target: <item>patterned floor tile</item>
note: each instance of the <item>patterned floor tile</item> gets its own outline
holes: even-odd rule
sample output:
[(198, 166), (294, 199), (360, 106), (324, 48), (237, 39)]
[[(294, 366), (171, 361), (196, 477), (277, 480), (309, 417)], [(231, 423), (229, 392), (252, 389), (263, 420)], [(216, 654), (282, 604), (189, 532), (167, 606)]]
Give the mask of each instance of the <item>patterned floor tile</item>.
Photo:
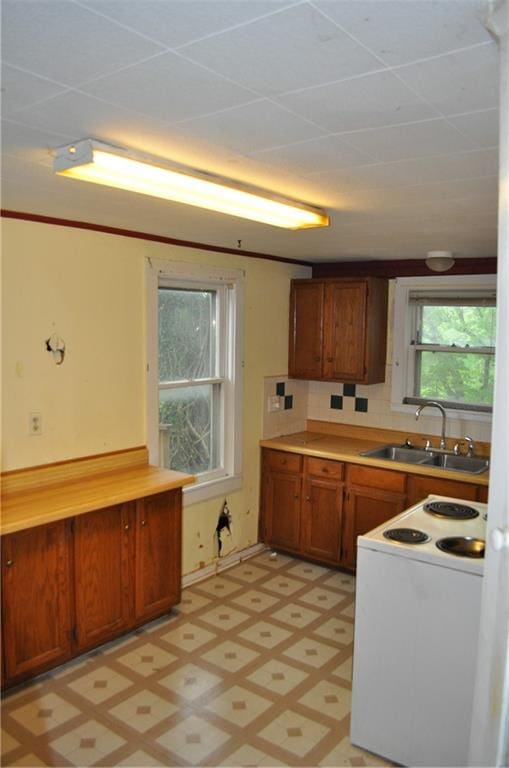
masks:
[(227, 733), (198, 717), (191, 716), (155, 740), (160, 744), (186, 761), (187, 764), (195, 765), (204, 760), (226, 742), (230, 737)]
[(234, 582), (226, 576), (216, 576), (198, 583), (194, 588), (213, 596), (215, 598), (224, 598), (242, 589), (241, 585)]
[(100, 703), (110, 698), (114, 695), (132, 685), (130, 681), (107, 666), (102, 666), (88, 673), (68, 684), (68, 687), (94, 704)]
[(249, 745), (244, 745), (227, 757), (222, 760), (222, 766), (228, 767), (251, 766), (270, 766), (275, 768), (277, 766), (287, 766), (288, 764), (279, 761), (268, 754), (256, 748)]
[(37, 736), (50, 731), (56, 727), (68, 721), (81, 713), (79, 710), (66, 701), (61, 697), (53, 693), (51, 693), (38, 697), (29, 703), (21, 707), (10, 712), (11, 716), (32, 734)]
[(119, 766), (133, 768), (151, 768), (157, 766), (163, 766), (165, 763), (160, 762), (150, 755), (142, 750), (138, 750), (116, 764)]
[(302, 581), (298, 581), (287, 577), (286, 573), (281, 573), (263, 583), (263, 588), (279, 595), (290, 596), (302, 589), (306, 588), (306, 586)]
[(278, 598), (264, 593), (257, 590), (249, 590), (241, 595), (232, 599), (232, 602), (240, 606), (253, 611), (260, 612), (272, 607), (276, 604), (280, 602)]
[(310, 590), (300, 597), (299, 599), (314, 606), (324, 609), (328, 609), (334, 607), (344, 599), (344, 596), (325, 588), (317, 587)]
[(247, 619), (249, 618), (249, 615), (230, 606), (221, 605), (200, 616), (200, 620), (220, 630), (225, 631), (232, 630)]
[(248, 583), (252, 583), (271, 575), (266, 568), (261, 568), (253, 564), (249, 561), (233, 568), (228, 573), (230, 574), (235, 578)]
[(299, 561), (288, 570), (288, 574), (298, 576), (309, 581), (313, 581), (330, 572), (327, 568), (303, 561)]
[(255, 623), (239, 633), (239, 637), (243, 638), (263, 647), (267, 649), (271, 649), (291, 636), (291, 632), (268, 622), (261, 621)]
[(217, 637), (217, 634), (211, 632), (192, 623), (184, 623), (169, 632), (160, 635), (160, 639), (180, 649), (190, 652), (194, 651), (210, 641)]
[(341, 615), (343, 615), (353, 619), (355, 614), (355, 605), (352, 601), (352, 603), (345, 607), (341, 609)]
[(135, 694), (109, 710), (110, 714), (117, 718), (120, 722), (125, 723), (139, 732), (144, 732), (166, 719), (176, 712), (178, 708), (172, 703), (161, 698), (151, 691), (144, 690)]
[(343, 719), (350, 712), (351, 696), (350, 691), (334, 683), (323, 680), (316, 685), (299, 698), (299, 703), (311, 708), (338, 721)]
[(324, 586), (328, 586), (336, 588), (350, 594), (355, 593), (355, 579), (353, 576), (339, 572), (335, 572), (323, 581)]
[(190, 701), (196, 699), (216, 685), (222, 682), (222, 678), (203, 669), (193, 664), (188, 663), (167, 676), (159, 680), (159, 684), (163, 686), (176, 695)]
[(282, 695), (286, 695), (307, 677), (308, 673), (275, 659), (272, 659), (265, 664), (261, 666), (247, 677), (248, 680), (269, 691)]
[(352, 678), (352, 665), (353, 659), (351, 655), (349, 658), (333, 670), (333, 674), (343, 679), (351, 682)]
[(19, 746), (19, 742), (12, 736), (6, 731), (3, 729), (1, 730), (0, 747), (0, 753), (2, 757), (6, 754), (14, 749)]
[(289, 603), (273, 613), (271, 617), (279, 621), (283, 622), (293, 628), (298, 628), (302, 629), (322, 615), (318, 612), (293, 603)]
[(203, 655), (202, 658), (209, 663), (216, 665), (229, 672), (235, 672), (244, 667), (260, 655), (259, 653), (232, 641), (225, 641)]
[(332, 618), (326, 621), (314, 629), (313, 633), (332, 642), (339, 643), (343, 645), (347, 645), (353, 642), (353, 624), (340, 620), (342, 619)]
[(206, 605), (210, 604), (211, 600), (201, 595), (197, 594), (189, 588), (183, 592), (181, 603), (178, 606), (179, 613), (188, 614), (201, 609)]
[(151, 643), (147, 643), (139, 647), (118, 658), (117, 661), (143, 677), (147, 677), (157, 672), (161, 672), (169, 666), (178, 657), (168, 652), (163, 650)]
[[(90, 720), (55, 740), (50, 742), (49, 746), (75, 766), (89, 766), (99, 760), (104, 761), (106, 756), (124, 744), (125, 740), (95, 720)], [(108, 765), (107, 761), (102, 763)]]
[(296, 563), (294, 559), (283, 554), (267, 550), (266, 551), (252, 559), (252, 562), (263, 567), (273, 569), (278, 569), (283, 568), (291, 564)]
[[(48, 764), (32, 753), (28, 753), (14, 761), (9, 763), (9, 766), (25, 766), (25, 768), (37, 768), (40, 766), (47, 766)], [(7, 766), (3, 765), (7, 768)]]
[(311, 638), (306, 637), (300, 640), (285, 651), (283, 655), (304, 664), (309, 665), (315, 668), (319, 668), (328, 662), (337, 654), (337, 650), (329, 645), (326, 645)]
[(330, 731), (328, 727), (288, 709), (260, 732), (259, 736), (269, 742), (275, 744), (300, 758), (304, 758)]
[(345, 737), (338, 744), (327, 756), (320, 761), (319, 765), (332, 767), (339, 766), (368, 766), (372, 767), (381, 766), (390, 766), (394, 764), (386, 761), (382, 758), (373, 754), (357, 748), (350, 743), (349, 739)]
[(209, 703), (206, 708), (211, 712), (239, 726), (243, 727), (249, 724), (256, 718), (272, 706), (272, 701), (255, 694), (248, 690), (239, 686), (234, 686)]

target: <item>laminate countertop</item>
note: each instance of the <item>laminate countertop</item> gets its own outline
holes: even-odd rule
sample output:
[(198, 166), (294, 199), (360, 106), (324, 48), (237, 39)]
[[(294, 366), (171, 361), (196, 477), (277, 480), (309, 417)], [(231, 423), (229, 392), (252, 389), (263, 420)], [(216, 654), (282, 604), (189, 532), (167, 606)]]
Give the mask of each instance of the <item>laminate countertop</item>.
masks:
[(434, 467), (400, 462), (384, 459), (379, 459), (358, 455), (362, 452), (388, 444), (388, 439), (383, 442), (355, 437), (333, 435), (309, 431), (305, 431), (261, 440), (260, 445), (264, 448), (269, 448), (303, 455), (329, 459), (402, 472), (458, 481), (464, 483), (487, 486), (489, 482), (489, 473), (473, 474)]
[(180, 488), (194, 482), (194, 476), (146, 464), (89, 476), (56, 484), (51, 484), (7, 494), (2, 497), (2, 511), (0, 529), (2, 535), (30, 528), (167, 491)]

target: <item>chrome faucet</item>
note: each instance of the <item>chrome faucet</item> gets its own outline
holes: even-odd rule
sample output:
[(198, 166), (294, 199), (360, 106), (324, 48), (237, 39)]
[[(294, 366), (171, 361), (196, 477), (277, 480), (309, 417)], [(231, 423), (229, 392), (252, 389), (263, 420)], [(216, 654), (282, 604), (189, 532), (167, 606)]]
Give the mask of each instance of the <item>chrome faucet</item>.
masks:
[[(440, 449), (445, 449), (446, 447), (445, 432), (446, 434), (446, 412), (442, 405), (437, 402), (433, 401), (427, 401), (418, 407), (415, 413), (416, 420), (418, 420), (421, 413), (424, 408), (429, 407), (436, 407), (441, 412), (442, 418), (442, 425), (440, 443)], [(428, 450), (428, 445), (426, 447)]]
[(467, 456), (472, 457), (475, 455), (475, 448), (474, 441), (472, 437), (468, 435), (466, 435), (464, 439), (466, 442), (468, 446), (467, 452)]

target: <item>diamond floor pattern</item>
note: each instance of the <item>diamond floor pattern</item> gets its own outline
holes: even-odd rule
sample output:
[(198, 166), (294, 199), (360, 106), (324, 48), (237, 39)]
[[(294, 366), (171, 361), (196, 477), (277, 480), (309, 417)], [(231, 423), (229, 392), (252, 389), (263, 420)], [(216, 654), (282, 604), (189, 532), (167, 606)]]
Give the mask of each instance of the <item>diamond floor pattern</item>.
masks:
[(355, 582), (352, 576), (280, 555), (273, 559), (267, 551), (220, 574), (184, 590), (182, 602), (169, 615), (128, 636), (108, 644), (4, 695), (2, 706), (2, 766), (241, 766), (383, 766), (391, 764), (351, 745), (348, 737)]

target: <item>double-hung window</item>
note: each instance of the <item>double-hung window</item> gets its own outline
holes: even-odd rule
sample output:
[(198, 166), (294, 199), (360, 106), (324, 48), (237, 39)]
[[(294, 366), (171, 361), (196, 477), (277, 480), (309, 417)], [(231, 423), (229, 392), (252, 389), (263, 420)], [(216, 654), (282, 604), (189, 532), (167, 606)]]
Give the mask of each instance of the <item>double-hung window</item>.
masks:
[(491, 413), (493, 401), (496, 306), (495, 280), (493, 276), (451, 277), (438, 277), (397, 279), (396, 284), (393, 382), (393, 405), (402, 404), (416, 405), (430, 399), (448, 408)]
[(242, 273), (238, 270), (225, 272), (212, 268), (174, 262), (152, 262), (149, 266), (149, 356), (149, 424), (151, 461), (167, 468), (196, 475), (197, 483), (185, 491), (194, 500), (221, 494), (240, 486), (241, 346), (241, 309)]

